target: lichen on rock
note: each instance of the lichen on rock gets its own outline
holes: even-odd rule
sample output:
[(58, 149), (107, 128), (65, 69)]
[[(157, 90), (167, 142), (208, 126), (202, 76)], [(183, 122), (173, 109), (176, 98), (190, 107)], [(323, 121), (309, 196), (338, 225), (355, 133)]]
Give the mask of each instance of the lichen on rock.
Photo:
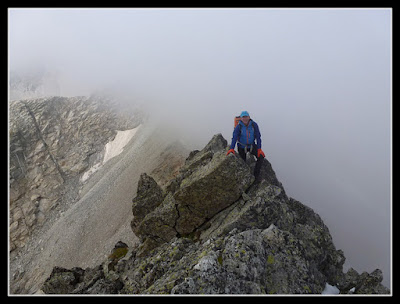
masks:
[[(235, 156), (226, 156), (226, 142), (220, 134), (214, 136), (202, 151), (190, 156), (182, 168), (180, 173), (174, 180), (175, 187), (167, 187), (167, 193), (163, 193), (161, 188), (148, 174), (142, 174), (138, 187), (137, 195), (133, 200), (133, 210), (134, 218), (132, 222), (133, 232), (147, 245), (140, 248), (141, 255), (156, 245), (169, 240), (176, 236), (187, 235), (191, 233), (205, 222), (240, 198), (243, 192), (248, 189), (254, 180), (249, 167), (239, 158)], [(150, 242), (154, 246), (147, 246)]]
[[(390, 293), (381, 283), (382, 274), (379, 270), (359, 275), (353, 270), (343, 274), (344, 252), (336, 249), (328, 228), (314, 211), (300, 202), (287, 196), (268, 161), (264, 159), (261, 169), (263, 180), (255, 184), (252, 172), (252, 161), (249, 165), (236, 155), (226, 155), (227, 147), (226, 142), (220, 134), (213, 137), (203, 150), (191, 153), (177, 175), (166, 187), (164, 193), (151, 177), (143, 174), (134, 203), (134, 230), (141, 242), (131, 249), (132, 255), (117, 262), (110, 276), (98, 275), (97, 289), (66, 277), (59, 290), (74, 293), (106, 293), (135, 294), (321, 294), (327, 283), (338, 286), (342, 294), (353, 288), (358, 293)], [(51, 276), (43, 290), (48, 291), (50, 286), (54, 286)], [(65, 284), (76, 284), (71, 288), (63, 288)]]

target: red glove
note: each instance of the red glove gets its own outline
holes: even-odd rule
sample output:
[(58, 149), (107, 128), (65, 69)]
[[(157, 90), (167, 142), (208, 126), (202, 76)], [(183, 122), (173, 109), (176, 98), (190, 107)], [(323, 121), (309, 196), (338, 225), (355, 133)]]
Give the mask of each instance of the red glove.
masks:
[(265, 159), (265, 155), (263, 151), (261, 150), (263, 149), (258, 149), (257, 154), (258, 159), (259, 158), (261, 154)]
[(235, 153), (234, 149), (230, 149), (227, 153), (226, 155), (229, 155), (231, 153), (235, 154)]

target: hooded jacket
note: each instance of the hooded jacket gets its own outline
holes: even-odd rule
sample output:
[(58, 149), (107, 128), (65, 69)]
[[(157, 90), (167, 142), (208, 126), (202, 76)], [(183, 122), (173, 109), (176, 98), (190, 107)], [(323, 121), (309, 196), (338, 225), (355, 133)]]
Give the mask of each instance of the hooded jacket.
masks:
[(257, 123), (250, 119), (248, 126), (246, 127), (244, 123), (241, 120), (235, 128), (233, 132), (232, 143), (231, 141), (230, 149), (234, 149), (236, 144), (237, 142), (239, 147), (243, 148), (247, 146), (249, 147), (257, 142), (257, 148), (261, 150), (261, 136), (258, 125)]

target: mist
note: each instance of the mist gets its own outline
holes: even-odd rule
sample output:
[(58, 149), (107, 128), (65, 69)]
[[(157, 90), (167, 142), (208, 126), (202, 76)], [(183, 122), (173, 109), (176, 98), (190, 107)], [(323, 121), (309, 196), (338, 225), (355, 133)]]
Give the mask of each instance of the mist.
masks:
[(216, 133), (221, 133), (230, 144), (233, 128), (233, 118), (245, 109), (259, 125), (262, 136), (262, 148), (288, 195), (313, 208), (328, 226), (337, 249), (342, 249), (347, 259), (345, 267), (353, 267), (359, 272), (381, 268), (384, 274), (384, 285), (390, 287), (391, 253), (391, 192), (392, 50), (392, 11), (388, 9), (8, 9), (8, 70), (24, 72), (41, 68), (57, 76), (59, 96), (89, 95), (98, 90), (109, 90), (119, 94), (123, 105), (141, 105), (151, 114), (152, 119), (176, 129), (177, 137), (199, 149)]

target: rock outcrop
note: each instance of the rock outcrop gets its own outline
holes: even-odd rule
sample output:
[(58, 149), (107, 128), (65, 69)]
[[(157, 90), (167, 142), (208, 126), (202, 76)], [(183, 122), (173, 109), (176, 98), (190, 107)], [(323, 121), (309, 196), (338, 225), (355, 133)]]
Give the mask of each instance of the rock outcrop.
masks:
[(175, 178), (163, 189), (148, 174), (142, 174), (132, 208), (134, 216), (131, 227), (141, 241), (109, 268), (110, 262), (106, 261), (95, 268), (55, 269), (41, 289), (46, 293), (131, 294), (320, 294), (324, 289), (326, 283), (337, 286), (344, 293), (389, 293), (388, 289), (381, 285), (382, 274), (378, 269), (370, 274), (359, 275), (353, 271), (343, 274), (344, 254), (335, 247), (328, 229), (315, 211), (287, 195), (266, 158), (262, 165), (262, 182), (255, 182), (253, 176), (254, 160), (243, 161), (240, 157), (231, 154), (226, 157), (227, 141), (219, 134), (212, 139), (203, 150), (191, 153)]
[(44, 98), (14, 101), (10, 103), (9, 112), (9, 123), (10, 197), (10, 249), (12, 253), (25, 245), (37, 227), (42, 226), (46, 221), (50, 212), (56, 208), (62, 210), (67, 208), (66, 204), (70, 204), (78, 199), (79, 193), (79, 177), (102, 156), (102, 152), (106, 143), (114, 138), (118, 130), (127, 130), (135, 127), (141, 122), (121, 112), (107, 100), (97, 97), (48, 97)]
[[(133, 209), (134, 219), (131, 224), (134, 232), (143, 242), (139, 250), (139, 255), (165, 242), (170, 241), (173, 237), (188, 235), (217, 213), (238, 199), (254, 180), (249, 167), (243, 162), (238, 161), (237, 157), (226, 157), (223, 147), (227, 146), (225, 141), (221, 135), (214, 137), (202, 151), (191, 155), (182, 169), (182, 173), (167, 188), (167, 193), (163, 195), (162, 190), (151, 177), (144, 174), (139, 182), (137, 196), (133, 201)], [(218, 147), (223, 148), (218, 151)]]

